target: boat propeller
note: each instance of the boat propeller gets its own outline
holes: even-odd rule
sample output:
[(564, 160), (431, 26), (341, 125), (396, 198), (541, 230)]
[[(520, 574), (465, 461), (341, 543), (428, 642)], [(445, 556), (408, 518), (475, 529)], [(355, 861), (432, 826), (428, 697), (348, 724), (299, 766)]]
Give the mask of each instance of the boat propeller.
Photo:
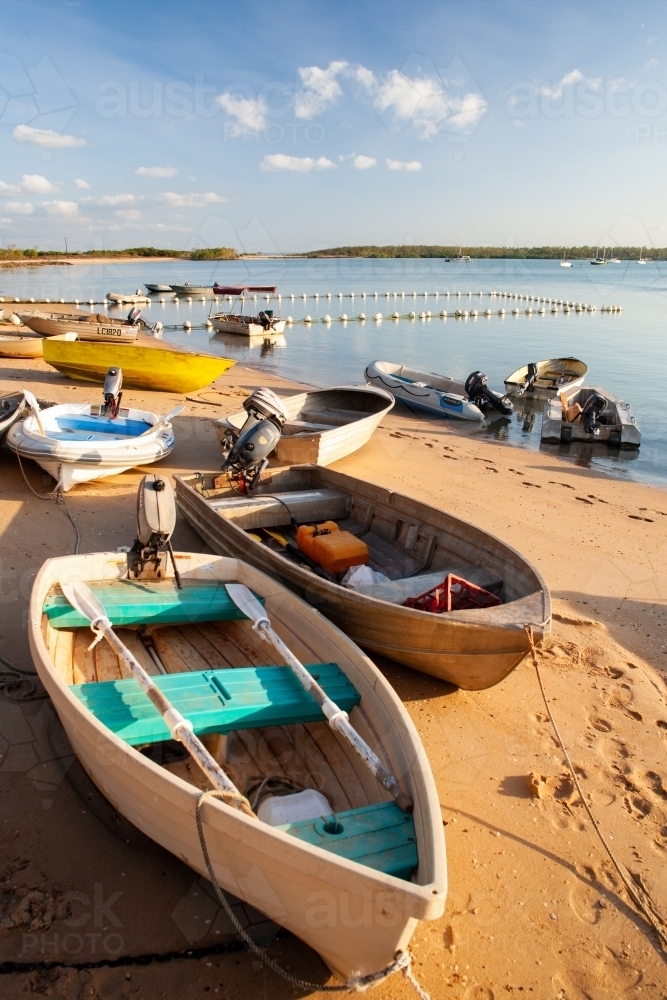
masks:
[(115, 419), (118, 415), (122, 396), (122, 369), (116, 367), (112, 367), (108, 369), (105, 379), (103, 390), (104, 401), (102, 409), (102, 415)]
[[(137, 535), (132, 547), (127, 553), (128, 575), (130, 579), (162, 579), (166, 576), (167, 564), (167, 556), (171, 558), (175, 580), (180, 590), (182, 586), (171, 543), (171, 539), (176, 523), (176, 507), (172, 488), (168, 480), (155, 473), (143, 476), (137, 492)], [(167, 553), (160, 550), (167, 548)]]
[(268, 464), (268, 457), (278, 443), (287, 415), (283, 402), (272, 390), (264, 387), (256, 389), (242, 404), (248, 415), (247, 419), (239, 431), (228, 429), (221, 443), (224, 460), (221, 469), (227, 471), (230, 479), (241, 494), (249, 493), (259, 481), (262, 473)]
[(465, 391), (471, 401), (484, 413), (491, 407), (506, 415), (511, 414), (514, 409), (513, 404), (506, 395), (502, 395), (489, 388), (487, 377), (478, 370), (469, 375), (465, 383)]

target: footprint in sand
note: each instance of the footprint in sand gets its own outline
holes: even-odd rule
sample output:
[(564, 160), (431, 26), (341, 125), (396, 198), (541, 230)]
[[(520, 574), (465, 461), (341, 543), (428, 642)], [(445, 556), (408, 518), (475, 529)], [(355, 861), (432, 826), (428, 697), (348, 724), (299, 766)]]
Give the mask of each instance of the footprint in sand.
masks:
[(667, 799), (667, 791), (665, 788), (662, 777), (657, 773), (649, 770), (646, 774), (646, 779), (649, 786), (656, 795), (664, 799)]
[(630, 684), (626, 683), (613, 685), (608, 694), (605, 700), (607, 705), (611, 707), (623, 709), (627, 708), (633, 702), (634, 693)]
[(588, 716), (588, 724), (598, 731), (604, 733), (610, 733), (613, 729), (613, 725), (608, 721), (596, 716)]
[(599, 893), (591, 889), (581, 886), (577, 886), (574, 888), (570, 889), (569, 896), (568, 905), (575, 915), (581, 922), (591, 926), (597, 924), (601, 917), (602, 910), (598, 905), (600, 897)]
[(637, 794), (623, 796), (623, 803), (627, 811), (634, 818), (643, 819), (652, 813), (653, 808), (652, 804), (644, 796)]

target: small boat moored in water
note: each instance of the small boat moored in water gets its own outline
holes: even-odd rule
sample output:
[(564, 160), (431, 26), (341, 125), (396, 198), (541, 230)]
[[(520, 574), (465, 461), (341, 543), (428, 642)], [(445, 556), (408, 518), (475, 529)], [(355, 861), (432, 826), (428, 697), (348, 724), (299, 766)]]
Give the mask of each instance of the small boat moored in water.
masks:
[[(366, 386), (351, 386), (309, 391), (289, 397), (280, 397), (285, 419), (276, 447), (272, 453), (278, 462), (286, 465), (312, 463), (326, 466), (350, 454), (366, 444), (384, 417), (394, 407), (394, 400), (390, 393), (378, 388)], [(216, 432), (224, 450), (238, 436), (248, 419), (249, 410), (245, 409), (216, 422)], [(247, 402), (252, 407), (252, 395)]]
[[(277, 334), (283, 334), (286, 322), (274, 313), (273, 309), (268, 308), (277, 290), (277, 286), (258, 286), (252, 285), (230, 286), (221, 286), (216, 284), (213, 289), (216, 298), (225, 297), (230, 300), (229, 310), (210, 315), (209, 319), (216, 332), (234, 334), (247, 337)], [(270, 296), (266, 308), (255, 312), (256, 296), (261, 293)]]
[(202, 286), (192, 285), (186, 282), (184, 285), (172, 284), (170, 287), (172, 292), (179, 296), (201, 296), (210, 297), (214, 294), (212, 286)]
[[(131, 552), (102, 552), (50, 559), (41, 566), (31, 594), (29, 636), (33, 662), (79, 760), (111, 804), (137, 828), (196, 871), (268, 916), (312, 947), (342, 980), (393, 971), (397, 952), (404, 955), (419, 921), (441, 917), (447, 893), (446, 854), (441, 810), (429, 763), (417, 732), (403, 704), (374, 665), (346, 636), (276, 581), (238, 559), (178, 551), (162, 563), (156, 580), (148, 537), (153, 520), (164, 533), (163, 519), (151, 518), (141, 527)], [(92, 647), (89, 621), (67, 595), (83, 592), (82, 582), (109, 618), (100, 625), (107, 639)], [(261, 638), (270, 629), (332, 700), (323, 708), (294, 669)], [(355, 729), (394, 783), (393, 797), (343, 735), (344, 728)], [(248, 587), (268, 625), (259, 636), (232, 594)], [(236, 804), (205, 795), (217, 770), (236, 793)], [(154, 706), (158, 697), (173, 710), (169, 726)], [(350, 721), (335, 722), (329, 705)], [(149, 702), (146, 680), (157, 696)], [(205, 842), (210, 870), (201, 851)], [(138, 504), (139, 515), (152, 504)]]
[(44, 342), (44, 360), (51, 366), (69, 377), (103, 384), (109, 367), (122, 367), (125, 386), (132, 388), (182, 393), (199, 390), (208, 385), (235, 364), (234, 360), (164, 347), (157, 342), (148, 346), (136, 344), (122, 345), (115, 343), (68, 343), (55, 342), (50, 338)]
[(569, 443), (573, 442), (602, 443), (624, 449), (636, 449), (640, 447), (641, 435), (630, 405), (600, 388), (581, 386), (574, 389), (565, 389), (557, 398), (549, 399), (544, 405), (541, 436), (541, 441)]
[(144, 304), (150, 302), (150, 298), (139, 289), (134, 293), (118, 293), (112, 292), (106, 294), (106, 300), (115, 304), (122, 305), (126, 303), (133, 304)]
[(481, 372), (473, 372), (464, 383), (447, 376), (424, 372), (404, 365), (377, 360), (366, 366), (365, 375), (367, 383), (384, 389), (409, 408), (437, 416), (466, 420), (483, 420), (489, 406), (505, 414), (513, 413), (513, 404), (503, 395), (488, 388), (487, 379)]
[[(320, 466), (302, 466), (270, 471), (270, 478), (242, 497), (222, 475), (180, 474), (175, 476), (177, 505), (186, 519), (215, 552), (246, 559), (304, 597), (362, 647), (466, 689), (483, 689), (498, 683), (529, 653), (530, 645), (524, 626), (529, 626), (537, 642), (551, 629), (551, 601), (546, 582), (525, 557), (493, 535), (450, 514), (400, 494)], [(366, 548), (369, 570), (384, 575), (384, 582), (373, 578), (355, 589), (341, 585), (341, 573), (328, 573), (300, 553), (298, 529), (302, 525), (317, 525), (317, 533), (340, 531), (357, 547)], [(437, 614), (405, 606), (405, 602), (441, 585), (450, 573), (495, 596), (495, 606), (474, 606)]]
[(145, 283), (145, 286), (149, 293), (150, 294), (165, 293), (169, 293), (173, 291), (171, 285), (154, 283)]
[(180, 406), (165, 417), (141, 409), (120, 407), (122, 376), (120, 369), (112, 368), (108, 373), (104, 388), (104, 401), (102, 405), (84, 403), (55, 405), (41, 411), (34, 397), (27, 397), (32, 412), (20, 422), (14, 423), (7, 435), (7, 444), (19, 457), (32, 459), (54, 478), (64, 493), (76, 484), (121, 473), (130, 468), (159, 461), (171, 453), (175, 440), (170, 420), (185, 408)]
[(513, 372), (504, 381), (506, 391), (510, 395), (545, 398), (549, 398), (565, 390), (569, 391), (582, 385), (589, 370), (585, 363), (572, 357), (543, 360), (525, 365)]

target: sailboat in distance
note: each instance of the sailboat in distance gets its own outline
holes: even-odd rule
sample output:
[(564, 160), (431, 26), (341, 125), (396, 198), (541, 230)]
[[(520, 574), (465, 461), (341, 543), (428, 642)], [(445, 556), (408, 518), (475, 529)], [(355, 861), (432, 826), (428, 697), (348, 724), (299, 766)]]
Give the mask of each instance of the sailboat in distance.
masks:
[(566, 249), (568, 248), (564, 248), (563, 253), (563, 258), (560, 263), (561, 268), (562, 267), (571, 267), (572, 265), (571, 261), (566, 260)]
[(596, 265), (606, 265), (608, 262), (606, 258), (606, 246), (603, 250), (603, 254), (601, 258), (599, 255), (599, 246), (596, 251), (596, 258), (590, 261), (591, 264)]
[(461, 230), (460, 243), (459, 254), (457, 258), (458, 261), (468, 263), (472, 261), (472, 258), (468, 255), (462, 255), (462, 243), (463, 229)]

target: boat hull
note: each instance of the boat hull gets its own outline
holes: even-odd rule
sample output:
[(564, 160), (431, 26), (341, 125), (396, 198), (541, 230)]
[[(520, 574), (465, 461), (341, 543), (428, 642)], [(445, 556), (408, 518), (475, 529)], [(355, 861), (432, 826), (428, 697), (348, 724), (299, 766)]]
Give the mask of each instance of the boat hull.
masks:
[(4, 395), (0, 398), (0, 444), (2, 444), (12, 426), (22, 419), (28, 411), (27, 403), (23, 392), (17, 392)]
[(204, 388), (235, 364), (235, 360), (172, 350), (156, 346), (146, 347), (135, 345), (90, 344), (54, 342), (49, 340), (44, 343), (44, 360), (50, 365), (71, 378), (103, 384), (108, 368), (116, 365), (123, 370), (123, 384), (131, 388), (170, 392), (187, 393)]
[[(392, 961), (396, 951), (406, 947), (419, 920), (438, 918), (443, 912), (446, 893), (446, 860), (440, 808), (431, 772), (420, 739), (400, 700), (366, 657), (319, 615), (272, 580), (241, 562), (211, 556), (175, 553), (182, 578), (242, 582), (262, 597), (275, 627), (288, 638), (301, 635), (322, 662), (337, 662), (366, 701), (371, 725), (381, 737), (384, 750), (401, 783), (413, 797), (419, 865), (415, 883), (394, 878), (312, 846), (220, 802), (210, 800), (202, 808), (204, 834), (214, 871), (223, 889), (238, 896), (301, 938), (341, 977), (378, 971)], [(44, 600), (55, 583), (64, 578), (90, 580), (118, 579), (125, 575), (126, 557), (115, 552), (47, 560), (36, 578), (30, 602), (30, 646), (35, 667), (53, 703), (74, 750), (88, 774), (121, 815), (200, 874), (208, 878), (197, 833), (194, 813), (200, 790), (139, 753), (101, 724), (69, 690), (70, 678), (58, 674), (51, 651), (54, 639), (42, 616)]]
[(484, 415), (480, 409), (468, 399), (464, 384), (444, 376), (421, 372), (388, 362), (376, 361), (369, 365), (364, 372), (367, 383), (391, 393), (395, 399), (412, 409), (434, 416), (471, 421), (479, 421), (484, 419)]
[[(496, 608), (436, 615), (414, 610), (351, 590), (319, 577), (252, 538), (230, 520), (220, 515), (196, 487), (203, 482), (197, 476), (175, 475), (177, 505), (186, 519), (215, 552), (242, 558), (280, 580), (324, 614), (361, 647), (465, 689), (476, 690), (492, 687), (509, 674), (527, 655), (531, 647), (523, 625), (529, 625), (537, 642), (551, 630), (551, 601), (548, 587), (538, 571), (517, 551), (480, 528), (407, 497), (342, 474), (318, 467), (291, 472), (303, 475), (308, 487), (333, 487), (349, 491), (361, 509), (370, 508), (372, 526), (388, 538), (394, 538), (398, 521), (419, 526), (419, 537), (412, 552), (419, 558), (428, 552), (429, 540), (435, 534), (437, 541), (430, 564), (437, 569), (440, 548), (444, 562), (452, 551), (466, 554), (468, 564), (481, 560), (505, 581), (508, 602)], [(271, 490), (280, 490), (281, 474), (273, 475)]]
[[(304, 410), (309, 419), (301, 421), (302, 427), (317, 427), (317, 420), (336, 419), (332, 412), (350, 411), (355, 405), (359, 406), (358, 412), (340, 426), (334, 426), (329, 429), (309, 431), (305, 429), (287, 435), (283, 432), (273, 453), (278, 462), (285, 465), (311, 463), (326, 466), (356, 451), (368, 442), (386, 414), (393, 408), (394, 400), (390, 394), (373, 388), (337, 387), (330, 389), (303, 393), (282, 399), (287, 415), (286, 430), (294, 422), (293, 427), (299, 427), (299, 416)], [(243, 410), (215, 423), (217, 436), (221, 441), (228, 428), (237, 434), (247, 419), (247, 413)], [(368, 412), (370, 401), (377, 412)]]
[(573, 389), (569, 386), (563, 394), (567, 399), (568, 406), (578, 403), (583, 406), (586, 400), (593, 391), (606, 398), (607, 403), (602, 415), (604, 422), (599, 425), (597, 434), (593, 435), (588, 433), (582, 423), (571, 423), (563, 420), (563, 410), (560, 398), (549, 399), (544, 406), (542, 422), (541, 441), (552, 443), (585, 442), (589, 444), (602, 444), (623, 449), (639, 449), (641, 442), (641, 434), (630, 405), (616, 398), (605, 390), (595, 387), (580, 387)]
[(34, 414), (12, 426), (7, 435), (7, 443), (20, 457), (32, 459), (54, 478), (66, 492), (76, 484), (119, 474), (131, 468), (155, 463), (168, 456), (174, 448), (175, 440), (171, 424), (162, 422), (158, 416), (147, 411), (132, 409), (126, 411), (128, 420), (149, 425), (145, 432), (133, 437), (126, 436), (103, 440), (106, 435), (95, 437), (82, 434), (79, 439), (49, 436), (56, 428), (58, 417), (76, 418), (90, 416), (91, 404), (64, 404), (43, 410), (41, 418), (47, 434), (41, 434)]
[(139, 326), (119, 322), (110, 318), (104, 323), (86, 321), (81, 319), (80, 315), (52, 317), (37, 314), (21, 313), (19, 317), (25, 325), (41, 336), (48, 338), (70, 332), (75, 332), (79, 340), (86, 342), (108, 342), (126, 344), (136, 341), (139, 331)]

